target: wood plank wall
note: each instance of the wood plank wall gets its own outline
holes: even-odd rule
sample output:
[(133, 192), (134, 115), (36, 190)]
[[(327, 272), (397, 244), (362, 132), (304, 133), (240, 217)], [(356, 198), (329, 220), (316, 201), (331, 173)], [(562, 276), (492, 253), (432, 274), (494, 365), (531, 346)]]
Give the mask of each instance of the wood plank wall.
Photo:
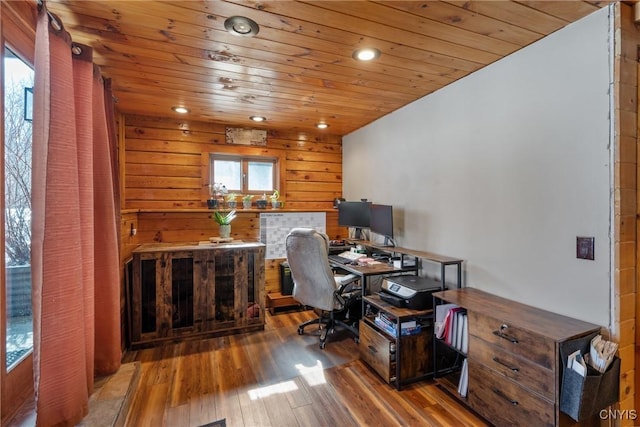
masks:
[[(121, 119), (121, 179), (124, 183), (121, 198), (123, 213), (121, 220), (122, 256), (123, 261), (131, 256), (132, 248), (143, 243), (200, 241), (219, 234), (212, 218), (212, 211), (206, 209), (208, 170), (204, 165), (210, 152), (218, 152), (277, 157), (280, 163), (280, 191), (286, 208), (281, 211), (325, 211), (327, 216), (327, 232), (332, 239), (345, 238), (347, 229), (337, 226), (337, 212), (333, 207), (333, 199), (342, 195), (342, 137), (319, 132), (315, 134), (281, 131), (269, 131), (266, 147), (248, 146), (225, 144), (225, 124), (198, 122), (177, 119), (124, 115)], [(259, 239), (259, 214), (262, 210), (252, 209), (248, 210), (238, 209), (239, 216), (232, 224), (232, 236), (237, 239), (255, 241)], [(280, 286), (279, 265), (282, 260), (266, 260), (266, 292), (278, 292)], [(137, 230), (136, 236), (131, 236), (131, 226)]]
[[(615, 247), (613, 317), (612, 334), (615, 341), (619, 342), (619, 352), (621, 359), (620, 398), (620, 409), (629, 411), (637, 409), (637, 380), (635, 374), (638, 363), (636, 355), (638, 342), (636, 288), (638, 271), (637, 266), (637, 243), (636, 216), (638, 212), (637, 197), (638, 151), (637, 147), (638, 109), (638, 47), (640, 43), (640, 34), (635, 26), (633, 8), (627, 4), (617, 3), (614, 8), (616, 27), (616, 49), (614, 61), (614, 79), (616, 102), (615, 110), (614, 165), (614, 186), (615, 196), (614, 213)], [(622, 416), (621, 425), (637, 425), (635, 418)]]
[(212, 152), (217, 152), (276, 157), (280, 159), (281, 173), (279, 189), (288, 208), (302, 210), (331, 209), (333, 199), (342, 195), (342, 140), (340, 136), (320, 133), (314, 134), (285, 131), (269, 131), (267, 145), (263, 147), (225, 144), (225, 124), (197, 122), (175, 119), (145, 117), (141, 116), (124, 116), (125, 157), (124, 174), (125, 191), (123, 209), (162, 209), (199, 208), (206, 207), (206, 184), (208, 177), (202, 175), (202, 156)]

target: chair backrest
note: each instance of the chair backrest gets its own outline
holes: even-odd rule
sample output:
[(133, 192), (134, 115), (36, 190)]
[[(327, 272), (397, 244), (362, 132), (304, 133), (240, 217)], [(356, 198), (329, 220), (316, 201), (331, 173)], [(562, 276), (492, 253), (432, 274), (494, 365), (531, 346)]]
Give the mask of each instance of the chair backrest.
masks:
[(328, 259), (329, 238), (324, 234), (309, 228), (293, 228), (286, 238), (286, 245), (287, 259), (294, 284), (293, 296), (301, 304), (329, 311), (334, 309), (336, 303), (334, 296), (336, 284)]

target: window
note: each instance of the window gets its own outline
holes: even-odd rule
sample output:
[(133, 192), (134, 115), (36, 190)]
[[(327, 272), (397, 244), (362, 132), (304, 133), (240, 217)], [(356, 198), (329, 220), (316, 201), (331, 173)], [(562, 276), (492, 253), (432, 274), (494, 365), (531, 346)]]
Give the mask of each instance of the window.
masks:
[(34, 72), (30, 67), (7, 48), (5, 48), (4, 61), (4, 130), (5, 137), (4, 144), (4, 210), (5, 277), (6, 289), (6, 369), (10, 370), (33, 350), (33, 333), (31, 295), (31, 271), (30, 260), (31, 238), (31, 168), (32, 128), (30, 118), (25, 115), (31, 107), (24, 102), (30, 99), (25, 96), (34, 85)]
[(211, 154), (210, 159), (210, 183), (221, 183), (231, 192), (250, 194), (258, 194), (269, 193), (279, 186), (277, 184), (277, 159), (266, 157), (246, 157), (218, 154)]

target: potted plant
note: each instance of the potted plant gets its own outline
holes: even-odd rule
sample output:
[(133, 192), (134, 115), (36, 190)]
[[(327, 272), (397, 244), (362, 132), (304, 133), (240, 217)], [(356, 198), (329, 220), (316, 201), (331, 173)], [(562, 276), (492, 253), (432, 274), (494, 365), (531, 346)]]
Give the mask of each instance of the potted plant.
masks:
[(245, 209), (250, 209), (252, 205), (252, 199), (253, 195), (247, 194), (242, 197), (243, 207)]
[(213, 218), (219, 225), (220, 237), (223, 238), (229, 238), (231, 233), (231, 222), (236, 218), (237, 214), (235, 209), (229, 212), (225, 213), (219, 211), (215, 211)]
[(261, 198), (256, 201), (256, 204), (259, 209), (265, 209), (267, 205), (267, 198), (266, 194), (263, 194)]
[(230, 209), (235, 209), (237, 204), (237, 200), (238, 194), (234, 193), (229, 193), (226, 197), (227, 204)]
[(278, 200), (280, 195), (278, 190), (276, 189), (274, 189), (272, 195), (269, 196), (270, 200), (271, 200), (272, 208), (278, 208)]
[(207, 200), (207, 205), (209, 209), (214, 209), (221, 205), (221, 201), (218, 199), (223, 199), (225, 194), (228, 192), (225, 185), (221, 183), (214, 183), (209, 185), (209, 189), (210, 199)]
[(213, 209), (217, 208), (218, 204), (217, 196), (218, 192), (218, 189), (217, 185), (219, 184), (209, 184), (209, 193), (210, 197), (207, 201), (207, 205), (209, 209)]

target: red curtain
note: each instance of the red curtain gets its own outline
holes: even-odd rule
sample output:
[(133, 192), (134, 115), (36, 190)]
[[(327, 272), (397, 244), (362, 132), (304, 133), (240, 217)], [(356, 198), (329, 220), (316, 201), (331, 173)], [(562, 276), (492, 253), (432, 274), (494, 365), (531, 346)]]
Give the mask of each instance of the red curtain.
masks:
[[(117, 238), (117, 214), (115, 207), (111, 152), (105, 104), (103, 81), (91, 61), (91, 48), (72, 44), (69, 35), (62, 29), (58, 31), (50, 23), (52, 17), (43, 6), (39, 14), (36, 39), (33, 134), (32, 219), (32, 277), (34, 316), (34, 376), (36, 395), (36, 417), (38, 426), (75, 425), (86, 415), (95, 373), (105, 374), (114, 372), (120, 367), (119, 262)], [(53, 17), (60, 29), (62, 22)]]

